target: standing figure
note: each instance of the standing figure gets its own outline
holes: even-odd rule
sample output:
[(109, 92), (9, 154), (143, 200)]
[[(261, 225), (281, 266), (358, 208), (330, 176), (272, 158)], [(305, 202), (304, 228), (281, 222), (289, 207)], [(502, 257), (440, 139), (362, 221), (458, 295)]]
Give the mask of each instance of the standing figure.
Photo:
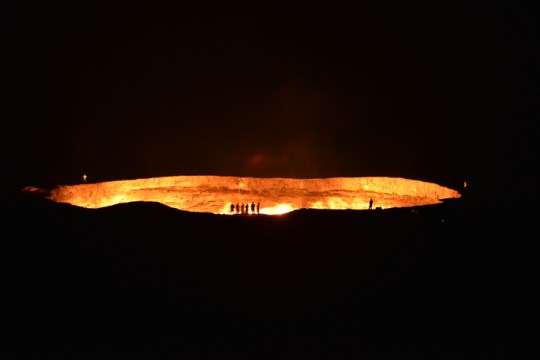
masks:
[(257, 214), (260, 214), (260, 202), (258, 202), (257, 205)]
[(253, 201), (251, 204), (251, 213), (254, 214), (255, 214), (255, 204)]
[(370, 211), (372, 208), (373, 203), (373, 199), (371, 198), (370, 197), (369, 206)]

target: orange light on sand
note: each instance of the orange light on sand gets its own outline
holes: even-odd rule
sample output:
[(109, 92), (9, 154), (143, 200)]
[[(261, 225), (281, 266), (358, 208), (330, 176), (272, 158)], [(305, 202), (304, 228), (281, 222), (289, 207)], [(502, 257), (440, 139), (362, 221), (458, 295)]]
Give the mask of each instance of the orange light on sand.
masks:
[[(187, 211), (220, 214), (237, 214), (236, 206), (246, 205), (245, 214), (251, 215), (258, 212), (251, 209), (251, 204), (260, 203), (260, 214), (273, 215), (285, 213), (302, 208), (345, 210), (368, 210), (370, 198), (374, 201), (373, 208), (408, 207), (440, 203), (444, 199), (462, 197), (457, 191), (432, 183), (395, 177), (360, 177), (305, 179), (279, 178), (264, 178), (200, 175), (202, 176), (177, 176), (115, 181), (74, 185), (60, 185), (52, 189), (48, 198), (55, 201), (87, 208), (100, 208), (122, 203), (141, 201), (158, 202), (173, 208)], [(230, 211), (233, 203), (235, 211)]]

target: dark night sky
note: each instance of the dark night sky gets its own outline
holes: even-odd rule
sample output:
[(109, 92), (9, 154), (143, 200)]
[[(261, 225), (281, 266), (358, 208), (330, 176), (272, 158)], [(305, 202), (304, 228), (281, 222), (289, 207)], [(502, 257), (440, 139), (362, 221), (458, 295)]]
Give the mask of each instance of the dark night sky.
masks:
[(89, 182), (176, 175), (221, 175), (278, 177), (396, 176), (435, 182), (458, 189), (464, 180), (485, 182), (497, 175), (496, 183), (531, 175), (537, 168), (538, 74), (538, 31), (535, 13), (521, 2), (486, 2), (482, 5), (466, 1), (438, 2), (434, 4), (367, 2), (280, 2), (235, 3), (134, 1), (76, 1), (13, 5), (3, 12), (4, 41), (8, 92), (2, 129), (3, 180), (14, 186), (50, 186), (80, 182), (83, 173), (89, 174)]

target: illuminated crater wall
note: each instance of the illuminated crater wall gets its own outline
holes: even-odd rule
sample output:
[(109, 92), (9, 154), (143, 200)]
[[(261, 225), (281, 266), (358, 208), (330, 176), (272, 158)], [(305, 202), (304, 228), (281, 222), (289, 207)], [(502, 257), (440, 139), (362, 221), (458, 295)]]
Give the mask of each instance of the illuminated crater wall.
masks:
[(61, 185), (54, 188), (49, 196), (51, 200), (87, 208), (100, 208), (122, 203), (141, 201), (158, 202), (177, 209), (193, 212), (202, 212), (218, 214), (230, 214), (230, 203), (242, 205), (260, 202), (260, 214), (278, 214), (304, 208), (317, 209), (345, 209), (364, 210), (369, 208), (369, 200), (373, 198), (373, 208), (408, 207), (441, 203), (442, 199), (457, 198), (461, 196), (457, 191), (433, 183), (394, 177), (360, 177), (300, 179), (284, 178), (265, 178), (218, 176), (173, 176), (75, 185)]

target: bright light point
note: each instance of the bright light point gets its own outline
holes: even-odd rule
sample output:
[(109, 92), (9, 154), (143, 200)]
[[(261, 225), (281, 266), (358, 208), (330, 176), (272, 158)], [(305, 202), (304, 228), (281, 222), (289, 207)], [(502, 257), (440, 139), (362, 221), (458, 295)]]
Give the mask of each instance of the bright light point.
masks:
[(262, 214), (273, 215), (278, 215), (290, 212), (294, 210), (295, 210), (291, 205), (287, 204), (280, 204), (278, 205), (273, 207), (265, 208), (261, 209), (260, 213)]

